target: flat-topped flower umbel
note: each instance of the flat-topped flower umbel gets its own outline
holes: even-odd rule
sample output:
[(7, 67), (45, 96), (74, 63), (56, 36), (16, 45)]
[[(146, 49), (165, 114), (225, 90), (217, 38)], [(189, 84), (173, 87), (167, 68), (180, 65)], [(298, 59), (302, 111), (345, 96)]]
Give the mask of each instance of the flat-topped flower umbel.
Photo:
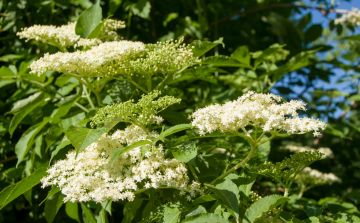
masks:
[(67, 154), (67, 158), (59, 161), (48, 170), (49, 175), (41, 180), (43, 187), (52, 185), (60, 187), (61, 193), (65, 195), (64, 201), (78, 202), (87, 201), (103, 202), (110, 199), (114, 201), (121, 200), (134, 200), (136, 194), (147, 189), (152, 188), (170, 187), (180, 190), (180, 195), (186, 195), (187, 199), (190, 200), (202, 191), (200, 183), (195, 181), (190, 183), (185, 164), (173, 159), (165, 158), (165, 154), (162, 145), (156, 146), (147, 146), (148, 151), (143, 157), (141, 146), (137, 147), (121, 155), (116, 161), (113, 166), (109, 165), (111, 158), (116, 150), (123, 147), (145, 139), (150, 136), (155, 137), (159, 135), (155, 132), (147, 133), (139, 127), (135, 125), (131, 125), (122, 131), (118, 130), (112, 135), (105, 134), (98, 140), (89, 146), (76, 157), (76, 152), (73, 151)]
[(314, 136), (318, 136), (320, 133), (320, 129), (324, 130), (326, 126), (324, 122), (310, 118), (305, 117), (303, 118), (298, 117), (297, 110), (306, 110), (305, 103), (294, 100), (285, 103), (279, 104), (281, 97), (273, 94), (261, 94), (251, 91), (235, 100), (228, 102), (222, 105), (216, 104), (198, 110), (191, 115), (193, 119), (192, 124), (200, 129), (200, 134), (210, 133), (214, 131), (219, 130), (224, 133), (227, 132), (236, 132), (240, 129), (249, 135), (248, 130), (244, 129), (247, 127), (251, 127), (275, 134), (280, 134), (284, 132), (287, 134), (302, 134), (308, 132), (314, 131)]

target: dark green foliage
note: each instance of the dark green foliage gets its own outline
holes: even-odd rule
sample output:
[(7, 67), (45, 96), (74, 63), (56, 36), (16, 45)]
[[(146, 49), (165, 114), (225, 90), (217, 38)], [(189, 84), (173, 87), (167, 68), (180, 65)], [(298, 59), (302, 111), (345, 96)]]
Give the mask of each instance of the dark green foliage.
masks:
[[(198, 1), (111, 0), (107, 1), (77, 0), (32, 1), (28, 0), (2, 0), (0, 4), (0, 38), (1, 46), (0, 53), (0, 222), (214, 222), (253, 222), (265, 216), (281, 204), (285, 207), (278, 217), (292, 223), (307, 222), (359, 222), (360, 191), (356, 188), (360, 180), (360, 149), (358, 140), (360, 136), (359, 57), (360, 48), (358, 35), (351, 32), (353, 28), (334, 24), (333, 20), (329, 19), (331, 35), (327, 34), (328, 28), (322, 24), (311, 24), (311, 14), (297, 6), (299, 1), (288, 0), (238, 1), (228, 0)], [(186, 68), (171, 78), (162, 91), (162, 96), (181, 99), (181, 103), (175, 104), (164, 110), (150, 111), (151, 115), (159, 113), (165, 120), (160, 126), (152, 126), (151, 130), (159, 132), (159, 137), (140, 141), (135, 145), (126, 145), (117, 151), (113, 159), (137, 146), (142, 146), (143, 157), (147, 151), (145, 145), (165, 144), (166, 158), (174, 158), (193, 168), (193, 172), (189, 170), (190, 181), (198, 179), (202, 185), (208, 185), (204, 195), (198, 196), (190, 203), (174, 189), (150, 189), (138, 194), (133, 202), (127, 201), (96, 203), (62, 203), (62, 196), (57, 186), (50, 190), (37, 187), (48, 166), (65, 157), (67, 151), (74, 149), (79, 153), (105, 133), (111, 133), (116, 129), (124, 129), (127, 125), (112, 119), (105, 111), (102, 116), (101, 128), (91, 129), (90, 120), (99, 110), (91, 108), (83, 92), (84, 87), (77, 79), (69, 75), (49, 71), (39, 76), (29, 73), (29, 64), (45, 54), (58, 52), (57, 47), (33, 40), (26, 42), (15, 36), (21, 29), (35, 24), (60, 26), (78, 20), (75, 32), (84, 38), (97, 38), (107, 16), (125, 21), (127, 28), (117, 31), (124, 39), (149, 43), (185, 37), (184, 42), (193, 46), (193, 54), (202, 58), (202, 66)], [(279, 94), (288, 100), (295, 99), (308, 102), (308, 110), (302, 115), (320, 118), (329, 122), (322, 138), (314, 138), (310, 135), (291, 136), (277, 139), (258, 149), (258, 154), (249, 162), (250, 166), (260, 165), (263, 161), (280, 162), (291, 154), (277, 148), (293, 140), (315, 148), (330, 147), (334, 154), (334, 158), (315, 162), (311, 167), (327, 173), (332, 172), (342, 179), (342, 183), (318, 187), (310, 191), (302, 198), (297, 197), (298, 187), (282, 179), (280, 184), (275, 183), (268, 177), (258, 176), (247, 167), (234, 172), (214, 185), (208, 184), (244, 158), (250, 150), (245, 141), (232, 135), (219, 133), (199, 136), (189, 123), (188, 115), (197, 109), (215, 103), (221, 103), (235, 99), (249, 90), (265, 93), (272, 92)], [(130, 80), (145, 87), (139, 76), (135, 74), (127, 81), (109, 80), (100, 95), (100, 100), (96, 106), (141, 101), (142, 92), (131, 84)], [(333, 83), (333, 68), (349, 72), (337, 82), (346, 85), (343, 89), (325, 88), (318, 84), (320, 80), (327, 84)], [(323, 15), (333, 6), (330, 1), (315, 0), (311, 3), (324, 8)], [(291, 172), (291, 162), (286, 162), (280, 172), (292, 178), (299, 169)], [(289, 187), (289, 199), (275, 193), (282, 193), (284, 185)], [(332, 35), (336, 37), (341, 48), (326, 41)], [(150, 85), (156, 86), (162, 81), (162, 76), (152, 78)], [(255, 192), (264, 197), (253, 202), (250, 191)], [(144, 110), (145, 106), (131, 110), (133, 116)], [(345, 112), (341, 117), (333, 115), (339, 107)], [(94, 102), (99, 99), (90, 91), (89, 96)], [(70, 47), (69, 52), (76, 50)]]

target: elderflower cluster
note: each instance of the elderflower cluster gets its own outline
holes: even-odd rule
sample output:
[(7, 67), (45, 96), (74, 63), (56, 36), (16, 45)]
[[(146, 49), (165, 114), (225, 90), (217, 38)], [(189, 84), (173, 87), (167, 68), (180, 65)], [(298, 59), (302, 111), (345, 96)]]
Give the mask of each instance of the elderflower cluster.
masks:
[(22, 39), (26, 39), (27, 42), (32, 39), (53, 45), (58, 47), (63, 48), (74, 46), (75, 48), (80, 46), (85, 47), (89, 47), (94, 46), (99, 44), (103, 41), (112, 41), (120, 39), (115, 31), (115, 30), (125, 27), (124, 22), (110, 19), (107, 19), (104, 23), (99, 35), (98, 39), (84, 39), (75, 33), (76, 22), (69, 23), (69, 24), (58, 27), (51, 25), (36, 25), (22, 29), (22, 31), (16, 34)]
[(159, 42), (156, 44), (149, 44), (146, 46), (149, 51), (147, 55), (143, 58), (139, 58), (138, 60), (130, 62), (131, 66), (131, 72), (140, 74), (144, 76), (152, 76), (160, 74), (164, 75), (175, 72), (182, 69), (201, 63), (201, 60), (193, 56), (192, 49), (189, 45), (183, 44), (184, 39), (183, 37), (179, 40), (172, 40), (164, 42)]
[(281, 149), (285, 149), (291, 151), (289, 152), (297, 153), (307, 151), (318, 151), (324, 154), (328, 158), (334, 158), (334, 155), (331, 149), (327, 147), (321, 147), (317, 149), (312, 148), (307, 146), (302, 146), (291, 144), (289, 144), (284, 147), (280, 147)]
[(256, 128), (260, 128), (264, 131), (273, 132), (283, 131), (289, 134), (302, 134), (307, 132), (314, 131), (314, 136), (320, 135), (320, 129), (325, 129), (326, 125), (324, 122), (310, 118), (305, 117), (303, 118), (298, 117), (297, 110), (306, 110), (305, 106), (306, 104), (300, 101), (293, 100), (285, 103), (279, 104), (281, 97), (273, 94), (260, 94), (250, 91), (248, 93), (238, 98), (237, 100), (228, 102), (222, 105), (216, 104), (195, 111), (190, 117), (193, 118), (192, 125), (198, 127), (200, 130), (200, 134), (211, 133), (217, 130), (224, 132), (234, 132), (240, 129), (245, 129), (246, 126), (252, 126)]
[(67, 154), (67, 159), (59, 161), (47, 171), (50, 174), (42, 179), (42, 187), (53, 185), (60, 187), (61, 193), (65, 195), (64, 202), (88, 201), (103, 202), (110, 199), (114, 201), (121, 200), (125, 200), (133, 201), (135, 197), (136, 192), (143, 189), (164, 187), (171, 187), (180, 190), (180, 195), (186, 195), (189, 201), (199, 193), (203, 193), (200, 183), (194, 181), (190, 184), (185, 165), (175, 159), (166, 159), (163, 146), (147, 146), (144, 152), (144, 146), (135, 148), (122, 154), (116, 161), (113, 166), (109, 165), (111, 159), (115, 151), (140, 140), (144, 140), (148, 137), (156, 137), (159, 135), (155, 132), (147, 134), (138, 126), (132, 125), (122, 131), (118, 130), (112, 135), (105, 134), (98, 140), (89, 146), (76, 157), (76, 152), (73, 151)]
[(299, 184), (303, 184), (307, 186), (307, 187), (312, 186), (330, 184), (337, 182), (341, 182), (341, 180), (337, 176), (332, 173), (323, 173), (315, 169), (311, 169), (310, 167), (307, 167), (296, 176), (295, 181), (299, 183)]
[(129, 122), (140, 126), (145, 127), (150, 124), (154, 123), (159, 124), (163, 121), (162, 117), (155, 115), (157, 114), (173, 104), (178, 103), (182, 100), (178, 99), (171, 96), (165, 96), (155, 100), (162, 92), (157, 91), (153, 91), (146, 95), (142, 95), (141, 99), (135, 104), (132, 100), (125, 102), (118, 103), (113, 105), (109, 105), (99, 109), (96, 115), (91, 118), (91, 123), (92, 127), (106, 123), (114, 121)]
[(334, 22), (336, 25), (341, 24), (343, 24), (355, 26), (360, 26), (360, 10), (357, 8), (352, 7), (354, 8), (351, 9), (353, 10), (348, 13), (343, 15), (339, 18), (335, 19)]
[(300, 172), (306, 167), (314, 162), (325, 158), (325, 155), (317, 151), (303, 151), (305, 152), (296, 153), (290, 156), (290, 158), (285, 158), (283, 161), (275, 163), (276, 164), (267, 161), (253, 168), (257, 173), (264, 175), (269, 176), (273, 178), (284, 186), (290, 186), (295, 179), (296, 175)]
[(118, 42), (106, 42), (94, 47), (87, 51), (78, 51), (71, 53), (65, 52), (60, 52), (50, 55), (51, 54), (46, 54), (41, 58), (35, 61), (30, 65), (31, 71), (30, 73), (40, 74), (49, 70), (75, 75), (86, 76), (105, 76), (107, 77), (122, 73), (122, 72), (129, 62), (139, 57), (143, 56), (146, 51), (144, 44), (140, 42), (124, 41), (120, 41)]

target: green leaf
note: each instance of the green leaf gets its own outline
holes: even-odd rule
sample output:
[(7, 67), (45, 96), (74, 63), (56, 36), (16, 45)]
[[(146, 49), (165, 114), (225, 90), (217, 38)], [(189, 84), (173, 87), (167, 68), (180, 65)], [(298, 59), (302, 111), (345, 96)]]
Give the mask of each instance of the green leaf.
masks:
[(326, 204), (325, 206), (318, 206), (311, 204), (305, 204), (303, 209), (306, 213), (308, 216), (309, 217), (315, 216), (316, 217), (322, 214), (323, 210), (326, 208)]
[(164, 215), (163, 222), (170, 223), (178, 223), (180, 220), (181, 211), (176, 207), (170, 207), (166, 206), (164, 211)]
[(235, 50), (231, 56), (233, 58), (234, 58), (241, 63), (242, 63), (246, 64), (250, 66), (251, 55), (250, 54), (247, 46), (240, 46)]
[(179, 13), (169, 13), (166, 18), (163, 22), (163, 26), (166, 27), (169, 22), (175, 19), (179, 16)]
[(89, 208), (85, 205), (87, 204), (81, 203), (82, 211), (83, 219), (85, 223), (96, 223), (95, 217), (94, 216), (90, 208)]
[(64, 137), (61, 141), (59, 145), (58, 145), (54, 151), (52, 151), (50, 160), (49, 161), (49, 166), (52, 160), (57, 154), (59, 151), (68, 145), (72, 143), (65, 137), (67, 136), (64, 136)]
[(197, 198), (192, 202), (191, 206), (195, 206), (199, 204), (212, 201), (217, 200), (220, 198), (214, 194), (209, 194), (207, 195), (203, 195)]
[(56, 142), (58, 142), (60, 137), (64, 134), (63, 133), (61, 129), (58, 125), (50, 125), (46, 133), (45, 139), (46, 145), (46, 150), (48, 150), (48, 148)]
[(16, 102), (15, 102), (13, 107), (9, 113), (13, 113), (11, 114), (17, 113), (24, 110), (28, 107), (29, 107), (33, 104), (39, 102), (43, 99), (44, 95), (44, 93), (40, 92), (38, 92), (34, 94), (25, 99), (20, 100)]
[(32, 189), (30, 189), (23, 194), (26, 199), (26, 201), (27, 199), (32, 207)]
[(101, 210), (98, 217), (97, 222), (98, 223), (108, 223), (107, 214), (105, 209), (101, 209)]
[(325, 128), (324, 133), (330, 134), (336, 136), (341, 137), (339, 138), (344, 138), (345, 136), (343, 132), (335, 128), (329, 123), (328, 125), (327, 123), (326, 130)]
[(263, 51), (256, 59), (254, 63), (254, 66), (255, 68), (268, 58), (268, 57), (277, 52), (285, 46), (286, 45), (273, 44), (268, 48)]
[(65, 116), (69, 111), (74, 104), (74, 103), (78, 101), (81, 97), (80, 95), (72, 95), (65, 98), (59, 103), (59, 107), (51, 116), (53, 119), (51, 123), (54, 124), (58, 123), (61, 117)]
[(342, 38), (342, 39), (347, 40), (349, 40), (360, 41), (360, 34), (356, 35), (355, 35)]
[(213, 42), (209, 41), (205, 41), (197, 40), (193, 41), (190, 45), (190, 47), (194, 47), (192, 48), (193, 56), (195, 57), (199, 57), (203, 55), (210, 50), (216, 46), (220, 44), (222, 44), (224, 48), (225, 46), (223, 42), (223, 38), (219, 38), (219, 39)]
[(70, 218), (75, 220), (80, 223), (81, 222), (79, 218), (78, 207), (78, 203), (76, 202), (74, 203), (70, 202), (66, 202), (65, 207), (65, 211), (66, 213)]
[(2, 66), (0, 69), (0, 78), (3, 77), (16, 77), (16, 76), (13, 71), (9, 68), (5, 66)]
[(15, 115), (11, 121), (9, 128), (9, 132), (12, 138), (12, 135), (16, 128), (24, 117), (30, 113), (33, 110), (38, 107), (43, 103), (44, 103), (47, 98), (44, 93), (40, 92), (38, 92), (31, 96), (26, 99), (16, 102), (13, 108), (10, 112), (11, 113), (15, 113)]
[(0, 57), (0, 61), (4, 62), (8, 62), (12, 60), (19, 59), (24, 57), (24, 55), (10, 54), (6, 55)]
[(190, 124), (181, 124), (179, 125), (178, 125), (171, 127), (160, 134), (159, 138), (163, 138), (162, 139), (170, 135), (177, 133), (177, 132), (193, 128), (194, 127)]
[(115, 151), (111, 159), (110, 165), (113, 165), (115, 161), (116, 161), (118, 157), (124, 153), (129, 151), (134, 148), (149, 144), (152, 144), (152, 142), (147, 140), (141, 140), (139, 141), (134, 143), (128, 146), (122, 148)]
[(226, 56), (221, 55), (219, 56), (213, 56), (207, 57), (202, 60), (202, 64), (207, 64), (215, 66), (224, 67), (240, 67), (252, 69), (250, 68), (252, 67), (243, 63), (240, 63), (237, 59)]
[(239, 178), (237, 179), (235, 183), (238, 185), (240, 185), (239, 187), (240, 197), (240, 201), (245, 204), (249, 203), (248, 202), (248, 197), (250, 193), (252, 186), (256, 180), (257, 174), (255, 173), (251, 173), (245, 166), (241, 172)]
[(317, 24), (313, 25), (307, 29), (304, 36), (305, 38), (305, 45), (306, 45), (311, 42), (319, 38), (322, 34), (323, 29), (321, 24)]
[(111, 208), (112, 206), (112, 200), (109, 200), (101, 203), (102, 208), (106, 210), (111, 216), (112, 214)]
[(82, 151), (91, 144), (100, 138), (105, 132), (105, 128), (93, 129), (86, 128), (84, 127), (80, 127), (70, 126), (65, 134), (67, 138), (75, 148), (76, 150), (76, 154), (77, 154)]
[(147, 190), (149, 198), (149, 200), (143, 209), (142, 214), (142, 219), (147, 219), (150, 215), (155, 205), (155, 199), (154, 195), (155, 193), (155, 189), (151, 188)]
[(195, 215), (203, 213), (207, 213), (206, 209), (201, 205), (198, 205), (189, 212), (191, 213), (189, 213), (184, 217), (189, 217)]
[(96, 3), (87, 9), (82, 13), (81, 14), (77, 20), (75, 28), (75, 33), (81, 37), (82, 38), (88, 38), (92, 32), (93, 32), (101, 21), (102, 17), (102, 10), (100, 6), (100, 0), (98, 0), (97, 3)]
[(360, 101), (360, 95), (354, 95), (350, 96), (350, 97), (345, 100), (347, 101)]
[(181, 162), (187, 163), (188, 162), (194, 158), (196, 157), (198, 148), (196, 145), (196, 143), (192, 141), (184, 141), (171, 148), (172, 152), (173, 155), (175, 159)]
[(1, 80), (0, 81), (0, 88), (1, 88), (7, 85), (11, 84), (16, 83), (16, 80), (14, 79), (3, 79)]
[(209, 184), (204, 184), (221, 199), (225, 205), (229, 207), (233, 212), (234, 217), (239, 220), (239, 190), (237, 186), (230, 180), (226, 179), (219, 183), (214, 186), (213, 186)]
[(135, 199), (135, 200), (131, 202), (127, 202), (125, 205), (124, 210), (123, 208), (124, 217), (121, 223), (131, 223), (134, 218), (135, 217), (137, 212), (141, 206), (143, 199)]
[(259, 200), (254, 203), (246, 210), (244, 218), (244, 222), (252, 223), (259, 219), (265, 213), (271, 210), (281, 204), (289, 200), (289, 198), (278, 195), (271, 195), (263, 198)]
[(230, 223), (228, 220), (218, 215), (211, 213), (202, 213), (200, 214), (199, 214), (185, 218), (181, 223), (218, 223)]
[(33, 144), (35, 136), (51, 119), (52, 118), (46, 117), (45, 117), (42, 122), (30, 127), (29, 129), (25, 131), (15, 146), (15, 152), (18, 158), (17, 166), (23, 161), (29, 150)]
[(64, 196), (59, 192), (50, 197), (46, 200), (45, 205), (44, 211), (45, 213), (45, 217), (48, 223), (52, 223), (55, 218), (56, 215), (62, 205), (63, 205), (64, 201), (63, 202)]
[(40, 168), (35, 171), (29, 176), (23, 179), (19, 182), (6, 188), (2, 191), (0, 193), (0, 210), (9, 203), (16, 198), (39, 183), (40, 183), (40, 181), (47, 173), (46, 174), (47, 167), (42, 167), (44, 168)]
[(133, 14), (140, 17), (144, 19), (150, 20), (150, 17), (151, 5), (149, 0), (139, 0), (137, 3), (132, 5), (131, 9)]
[(60, 191), (60, 188), (56, 186), (53, 186), (51, 190), (49, 191), (47, 196), (39, 205), (39, 206), (43, 205), (41, 204), (44, 203), (47, 199)]
[(320, 223), (320, 220), (316, 217), (312, 216), (314, 217), (309, 217), (309, 218), (304, 220), (303, 223)]
[(310, 57), (314, 56), (315, 52), (319, 51), (320, 49), (321, 48), (318, 49), (301, 52), (297, 54), (291, 58), (289, 60), (286, 64), (282, 66), (278, 69), (270, 73), (275, 75), (272, 77), (273, 82), (276, 82), (281, 78), (287, 73), (294, 71), (303, 67), (305, 67), (311, 64)]
[(142, 157), (144, 158), (146, 153), (150, 151), (149, 148), (148, 148), (144, 146), (142, 146), (141, 149)]
[(99, 35), (103, 26), (107, 19), (105, 19), (99, 23), (89, 35), (87, 38), (91, 39), (93, 38), (97, 38)]
[(335, 214), (330, 217), (333, 218), (336, 223), (360, 223), (360, 218), (354, 215), (353, 215), (346, 213), (338, 213), (340, 214)]

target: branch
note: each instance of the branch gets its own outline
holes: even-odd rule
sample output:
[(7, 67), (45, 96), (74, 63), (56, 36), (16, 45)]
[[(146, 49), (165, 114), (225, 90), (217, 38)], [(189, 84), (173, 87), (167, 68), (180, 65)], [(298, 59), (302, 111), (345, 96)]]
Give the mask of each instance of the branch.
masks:
[[(255, 13), (261, 11), (270, 9), (275, 8), (295, 8), (310, 9), (319, 10), (323, 15), (327, 15), (330, 12), (343, 13), (351, 13), (351, 11), (343, 9), (325, 9), (320, 7), (306, 6), (302, 6), (291, 4), (270, 4), (272, 5), (267, 5), (251, 9), (244, 11), (238, 11), (231, 14), (223, 18), (218, 20), (217, 23), (221, 23), (226, 21), (237, 15), (245, 15)], [(214, 25), (214, 23), (210, 24), (213, 25)]]
[(13, 160), (17, 159), (17, 156), (15, 155), (10, 157), (9, 157), (3, 160), (0, 160), (0, 164), (2, 164)]

